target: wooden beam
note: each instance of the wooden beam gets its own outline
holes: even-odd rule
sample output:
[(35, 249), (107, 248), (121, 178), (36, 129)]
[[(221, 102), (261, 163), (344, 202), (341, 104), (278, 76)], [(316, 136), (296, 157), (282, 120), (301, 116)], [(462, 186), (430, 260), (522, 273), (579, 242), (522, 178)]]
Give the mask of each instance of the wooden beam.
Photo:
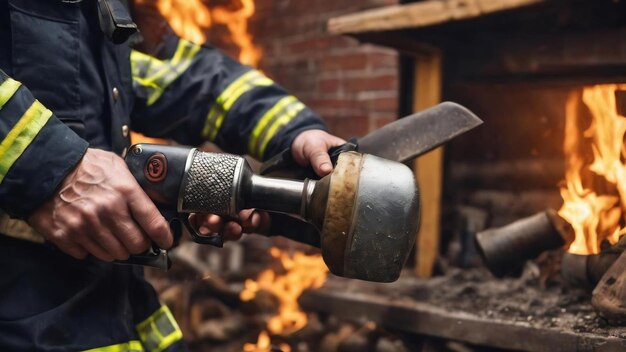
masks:
[[(443, 148), (438, 148), (415, 160), (416, 178), (420, 186), (421, 202), (421, 224), (416, 243), (416, 263), (415, 272), (420, 277), (428, 277), (432, 276), (434, 264), (438, 254), (440, 234), (441, 194), (443, 172)], [(420, 111), (439, 103), (441, 99), (441, 53), (437, 51), (427, 55), (419, 55), (415, 61), (415, 69), (413, 107), (414, 111)]]
[[(479, 345), (517, 351), (563, 352), (580, 351), (609, 352), (626, 351), (626, 340), (608, 328), (601, 332), (581, 332), (566, 323), (570, 319), (556, 319), (555, 325), (547, 328), (535, 323), (523, 321), (517, 317), (504, 320), (491, 317), (487, 314), (478, 314), (431, 303), (431, 298), (422, 298), (412, 301), (411, 296), (424, 291), (415, 289), (418, 285), (410, 291), (389, 290), (390, 285), (402, 285), (403, 277), (397, 283), (373, 286), (374, 290), (364, 287), (357, 291), (348, 289), (349, 282), (341, 281), (341, 285), (331, 285), (333, 278), (320, 289), (307, 291), (299, 298), (299, 303), (305, 310), (331, 314), (342, 319), (358, 319), (376, 322), (378, 326), (420, 335), (432, 336)], [(494, 299), (485, 303), (484, 310), (498, 310), (502, 303)], [(528, 308), (528, 315), (540, 317), (546, 313), (531, 305)], [(549, 298), (558, 301), (563, 299), (556, 290), (550, 290), (555, 296)], [(590, 305), (579, 301), (588, 311), (592, 311)], [(613, 331), (623, 331), (625, 328), (613, 327)], [(475, 282), (479, 291), (482, 283)], [(471, 298), (458, 296), (458, 300)]]
[(335, 34), (341, 34), (383, 31), (411, 28), (417, 28), (431, 26), (448, 22), (473, 18), (492, 13), (540, 3), (547, 0), (430, 0), (421, 2), (383, 7), (332, 18), (328, 22), (328, 32)]

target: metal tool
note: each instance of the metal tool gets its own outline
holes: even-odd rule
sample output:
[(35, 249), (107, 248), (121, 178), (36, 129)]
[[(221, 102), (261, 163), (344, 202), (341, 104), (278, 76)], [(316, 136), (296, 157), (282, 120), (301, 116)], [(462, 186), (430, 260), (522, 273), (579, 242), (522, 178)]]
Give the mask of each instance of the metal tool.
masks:
[[(204, 212), (233, 217), (240, 209), (255, 208), (273, 212), (270, 233), (277, 234), (305, 243), (320, 247), (325, 261), (333, 273), (342, 276), (372, 281), (388, 282), (396, 279), (413, 246), (419, 221), (419, 199), (413, 174), (407, 167), (395, 161), (408, 161), (481, 124), (481, 120), (464, 107), (453, 103), (443, 103), (435, 107), (392, 123), (352, 143), (347, 143), (329, 151), (335, 167), (332, 173), (318, 181), (312, 170), (308, 173), (311, 177), (302, 181), (271, 178), (254, 175), (243, 158), (233, 155), (214, 153), (203, 153), (193, 149), (146, 144), (133, 146), (126, 157), (128, 167), (147, 193), (163, 211), (168, 219), (182, 221), (196, 242), (221, 246), (222, 240), (219, 235), (203, 236), (189, 224), (188, 213)], [(263, 165), (263, 173), (285, 170), (303, 170), (293, 160), (290, 149)], [(155, 260), (148, 265), (166, 268), (168, 263), (155, 255), (147, 254)], [(348, 153), (355, 150), (367, 152), (392, 159), (387, 160), (368, 154)], [(146, 265), (146, 256), (137, 261), (133, 257), (129, 261)], [(346, 180), (352, 180), (352, 187), (346, 187)], [(347, 194), (336, 192), (348, 189)]]
[(487, 267), (496, 277), (502, 277), (506, 275), (519, 273), (524, 263), (528, 260), (536, 257), (544, 251), (556, 249), (570, 243), (573, 236), (573, 231), (568, 223), (559, 216), (554, 209), (547, 210), (525, 218), (520, 219), (503, 227), (487, 229), (476, 234), (477, 247), (484, 260)]
[[(226, 216), (236, 216), (240, 210), (250, 208), (295, 215), (313, 225), (318, 232), (317, 242), (321, 244), (322, 254), (330, 270), (337, 275), (371, 281), (389, 282), (397, 279), (415, 240), (419, 216), (419, 199), (412, 171), (403, 164), (373, 156), (350, 152), (341, 154), (332, 173), (320, 180), (307, 179), (303, 181), (272, 178), (255, 175), (244, 158), (230, 154), (201, 152), (195, 149), (181, 147), (145, 144), (132, 146), (126, 157), (128, 167), (141, 186), (170, 219), (184, 223), (195, 242), (222, 247), (222, 238), (220, 234), (202, 235), (189, 222), (189, 213), (210, 213)], [(144, 255), (137, 258), (130, 258), (131, 263), (164, 267), (163, 256), (155, 256), (152, 264), (145, 258), (153, 255)], [(290, 228), (275, 229), (280, 234), (299, 241), (301, 227), (293, 223)]]
[[(453, 102), (443, 102), (433, 107), (397, 120), (358, 139), (354, 139), (343, 145), (330, 150), (331, 156), (335, 156), (345, 151), (356, 151), (381, 157), (386, 159), (404, 163), (413, 159), (482, 124), (482, 120), (466, 108)], [(287, 149), (264, 163), (259, 173), (266, 174), (291, 172), (294, 177), (298, 177), (297, 170), (303, 170), (293, 159), (291, 150)], [(315, 177), (312, 171), (305, 176)]]

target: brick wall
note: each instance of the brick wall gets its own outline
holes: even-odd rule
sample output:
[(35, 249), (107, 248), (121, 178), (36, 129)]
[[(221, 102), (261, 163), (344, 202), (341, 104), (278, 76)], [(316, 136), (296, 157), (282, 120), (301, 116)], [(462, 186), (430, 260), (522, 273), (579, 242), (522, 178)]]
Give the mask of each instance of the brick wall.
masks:
[[(362, 45), (352, 38), (327, 34), (326, 29), (327, 20), (333, 17), (366, 9), (396, 4), (398, 0), (252, 0), (255, 6), (255, 12), (247, 23), (253, 42), (263, 53), (259, 66), (264, 72), (323, 116), (333, 133), (346, 138), (362, 135), (397, 118), (398, 101), (398, 55), (394, 50), (368, 45)], [(171, 6), (166, 10), (180, 21), (182, 14), (189, 16), (184, 22), (193, 23), (190, 27), (197, 27), (207, 42), (234, 57), (238, 57), (239, 51), (224, 23), (234, 23), (214, 21), (214, 10), (219, 8), (238, 13), (243, 7), (241, 1), (223, 0), (163, 0)], [(163, 18), (155, 0), (136, 0), (135, 16), (144, 30), (144, 36), (158, 36)], [(184, 32), (179, 34), (193, 40), (196, 36)], [(206, 16), (209, 21), (199, 21)], [(159, 42), (154, 37), (150, 42)]]
[(369, 130), (393, 120), (397, 117), (398, 73), (398, 60), (396, 51), (370, 45), (362, 45), (352, 38), (326, 34), (326, 21), (332, 17), (369, 8), (395, 4), (398, 0), (255, 0), (256, 12), (250, 22), (250, 30), (256, 43), (264, 52), (259, 68), (323, 116), (333, 133), (345, 138), (363, 135)]

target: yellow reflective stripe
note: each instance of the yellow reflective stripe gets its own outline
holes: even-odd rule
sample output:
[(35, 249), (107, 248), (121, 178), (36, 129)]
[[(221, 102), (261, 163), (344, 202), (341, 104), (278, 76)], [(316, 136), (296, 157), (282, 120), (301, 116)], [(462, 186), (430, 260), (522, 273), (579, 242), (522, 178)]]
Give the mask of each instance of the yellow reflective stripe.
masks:
[(171, 312), (167, 306), (163, 305), (158, 310), (145, 320), (137, 325), (136, 328), (142, 342), (147, 351), (154, 352), (161, 352), (177, 341), (182, 340), (182, 333)]
[(274, 121), (265, 134), (260, 146), (259, 154), (259, 158), (262, 158), (265, 153), (265, 149), (271, 140), (275, 135), (280, 128), (288, 123), (301, 111), (305, 108), (304, 104), (298, 101), (292, 104), (286, 108), (284, 114)]
[(242, 95), (256, 87), (273, 85), (273, 81), (265, 76), (257, 70), (251, 70), (241, 76), (228, 85), (216, 99), (207, 116), (206, 122), (202, 132), (202, 136), (209, 139), (210, 141), (214, 141), (229, 111), (234, 104)]
[(187, 70), (187, 68), (191, 65), (194, 58), (201, 48), (200, 46), (190, 42), (184, 40), (180, 40), (184, 43), (178, 45), (182, 45), (179, 56), (175, 55), (174, 59), (172, 61), (172, 69), (167, 71), (164, 76), (159, 80), (163, 82), (163, 86), (167, 86)]
[(0, 182), (1, 184), (8, 171), (17, 159), (20, 157), (52, 115), (52, 112), (44, 107), (39, 101), (36, 100), (27, 110), (16, 124), (9, 132), (0, 144)]
[(265, 131), (266, 127), (273, 118), (287, 105), (298, 100), (293, 96), (286, 96), (280, 100), (261, 117), (259, 121), (256, 125), (251, 134), (249, 138), (249, 143), (248, 150), (250, 154), (257, 157), (261, 156), (259, 152), (258, 141), (260, 140), (261, 134)]
[(149, 93), (147, 103), (148, 106), (154, 104), (163, 93), (167, 87), (189, 68), (198, 52), (200, 51), (201, 46), (180, 38), (172, 59), (162, 61), (145, 54), (135, 51), (131, 51), (131, 67), (134, 81), (147, 88)]
[(135, 50), (131, 50), (131, 68), (133, 79), (137, 81), (142, 85), (151, 87), (155, 89), (159, 89), (155, 82), (148, 81), (148, 78), (158, 72), (165, 63), (162, 61), (146, 54), (139, 52)]
[(269, 142), (274, 136), (280, 127), (286, 124), (305, 108), (303, 104), (293, 96), (286, 96), (280, 100), (269, 110), (263, 115), (251, 133), (249, 141), (248, 150), (254, 157), (262, 158), (262, 157)]
[(9, 78), (0, 84), (0, 110), (4, 106), (20, 87), (21, 83), (10, 78)]
[(143, 352), (145, 351), (140, 341), (136, 340), (131, 340), (131, 341), (109, 346), (100, 347), (92, 349), (86, 350), (83, 352)]

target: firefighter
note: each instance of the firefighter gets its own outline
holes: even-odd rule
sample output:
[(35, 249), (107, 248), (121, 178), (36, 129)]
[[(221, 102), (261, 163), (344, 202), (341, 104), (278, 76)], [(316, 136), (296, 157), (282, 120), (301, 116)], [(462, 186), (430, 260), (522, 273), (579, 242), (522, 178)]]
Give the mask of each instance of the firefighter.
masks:
[[(149, 136), (175, 139), (179, 143), (196, 145), (208, 140), (233, 153), (247, 153), (263, 161), (291, 145), (295, 159), (304, 165), (310, 162), (320, 176), (332, 170), (326, 150), (344, 141), (327, 133), (321, 118), (259, 71), (235, 62), (213, 48), (194, 44), (165, 31), (159, 46), (150, 54), (130, 49), (138, 34), (124, 0), (0, 0), (0, 268), (0, 351), (58, 351), (168, 351), (185, 349), (181, 332), (167, 307), (160, 304), (153, 288), (144, 280), (141, 268), (110, 263), (147, 250), (150, 240), (167, 249), (174, 240), (166, 221), (127, 170), (122, 158), (129, 146), (130, 128)], [(236, 238), (244, 231), (266, 227), (263, 213), (248, 211), (224, 227), (226, 234)], [(215, 217), (196, 216), (196, 224), (206, 231), (219, 225)]]

